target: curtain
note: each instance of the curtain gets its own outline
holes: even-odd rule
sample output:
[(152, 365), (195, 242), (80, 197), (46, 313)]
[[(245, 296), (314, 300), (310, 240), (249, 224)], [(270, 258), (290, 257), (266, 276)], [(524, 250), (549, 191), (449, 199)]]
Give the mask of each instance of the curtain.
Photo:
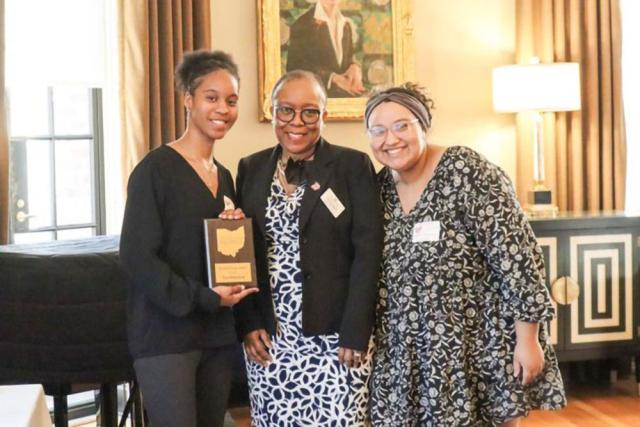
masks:
[(9, 218), (10, 214), (9, 181), (9, 142), (7, 129), (5, 81), (5, 32), (4, 17), (5, 7), (4, 0), (0, 0), (0, 244), (4, 244), (8, 243), (9, 237)]
[[(582, 103), (582, 111), (561, 113), (545, 113), (543, 125), (544, 137), (546, 184), (552, 191), (559, 210), (624, 210), (626, 154), (621, 88), (621, 36), (619, 0), (517, 0), (516, 7), (517, 30), (516, 35), (517, 63), (528, 63), (533, 56), (540, 58), (541, 63), (560, 62), (580, 62)], [(533, 186), (533, 169), (532, 160), (533, 147), (531, 123), (526, 115), (520, 114), (517, 119), (518, 135), (517, 162), (517, 191), (521, 200), (526, 200), (526, 194)]]
[(175, 139), (185, 131), (185, 120), (182, 96), (175, 91), (174, 69), (185, 51), (211, 48), (210, 0), (174, 0), (168, 1), (146, 0), (118, 0), (118, 13), (120, 36), (120, 91), (122, 127), (122, 155), (124, 183), (134, 167), (148, 151)]

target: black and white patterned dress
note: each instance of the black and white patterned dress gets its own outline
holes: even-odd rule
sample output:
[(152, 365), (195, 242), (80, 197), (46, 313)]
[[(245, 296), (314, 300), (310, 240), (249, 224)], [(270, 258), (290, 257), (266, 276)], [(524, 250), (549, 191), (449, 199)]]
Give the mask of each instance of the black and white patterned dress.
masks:
[[(490, 426), (527, 414), (532, 408), (557, 409), (566, 405), (562, 381), (553, 349), (548, 341), (547, 322), (555, 315), (545, 286), (542, 252), (516, 200), (510, 181), (501, 170), (470, 149), (452, 146), (445, 151), (429, 183), (412, 211), (406, 216), (402, 211), (392, 174), (385, 168), (379, 175), (384, 208), (385, 238), (377, 314), (376, 351), (371, 379), (371, 418), (374, 426)], [(532, 383), (524, 388), (513, 374), (513, 353), (516, 340), (513, 320), (542, 323), (540, 339), (545, 358), (545, 371)], [(430, 228), (439, 222), (440, 232), (425, 241), (413, 243), (414, 226), (431, 221)]]
[(266, 213), (266, 232), (268, 248), (269, 279), (274, 301), (275, 314), (277, 321), (277, 335), (272, 338), (273, 348), (270, 353), (274, 361), (265, 368), (247, 360), (247, 367), (253, 425), (266, 427), (331, 426), (363, 426), (367, 415), (367, 382), (371, 367), (370, 363), (358, 369), (349, 369), (338, 362), (338, 334), (304, 337), (302, 329), (302, 276), (299, 264), (299, 213), (305, 186), (301, 186), (292, 194), (288, 196), (274, 175)]

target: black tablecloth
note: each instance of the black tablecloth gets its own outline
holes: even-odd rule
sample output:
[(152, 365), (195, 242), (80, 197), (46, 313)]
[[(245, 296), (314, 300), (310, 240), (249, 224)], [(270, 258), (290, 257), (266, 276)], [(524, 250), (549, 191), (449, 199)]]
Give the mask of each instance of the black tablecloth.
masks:
[[(127, 346), (126, 323), (126, 282), (118, 260), (119, 236), (100, 236), (88, 239), (32, 244), (0, 246), (0, 383), (8, 384), (29, 383), (42, 383), (50, 386), (76, 383), (112, 383), (131, 380), (135, 377)], [(229, 406), (248, 406), (248, 393), (242, 353), (238, 347)]]
[(118, 382), (133, 379), (132, 363), (127, 349), (126, 322), (126, 283), (118, 261), (118, 237), (103, 236), (89, 239), (35, 244), (0, 246), (0, 383), (101, 383)]

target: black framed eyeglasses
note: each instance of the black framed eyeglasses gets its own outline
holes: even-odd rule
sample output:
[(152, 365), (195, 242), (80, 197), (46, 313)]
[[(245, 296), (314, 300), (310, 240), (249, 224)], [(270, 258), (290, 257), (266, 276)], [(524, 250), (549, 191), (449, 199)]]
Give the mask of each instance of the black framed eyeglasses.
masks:
[(295, 109), (291, 107), (285, 106), (275, 106), (275, 116), (277, 120), (285, 124), (291, 122), (295, 117), (296, 113), (300, 113), (300, 118), (305, 125), (310, 125), (314, 124), (318, 122), (323, 111), (313, 108)]

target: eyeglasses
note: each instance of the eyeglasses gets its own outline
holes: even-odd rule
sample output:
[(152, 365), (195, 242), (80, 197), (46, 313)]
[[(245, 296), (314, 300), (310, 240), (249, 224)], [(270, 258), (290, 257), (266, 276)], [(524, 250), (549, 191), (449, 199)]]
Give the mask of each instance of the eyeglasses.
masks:
[(384, 126), (374, 126), (367, 129), (367, 133), (372, 140), (376, 142), (380, 142), (386, 139), (389, 130), (396, 136), (400, 138), (407, 136), (411, 131), (410, 125), (420, 122), (417, 118), (410, 120), (403, 120), (395, 122), (391, 125), (389, 129)]
[(286, 106), (275, 106), (275, 117), (281, 122), (286, 124), (292, 121), (295, 117), (296, 113), (300, 112), (300, 118), (305, 125), (311, 125), (317, 123), (319, 120), (322, 112), (321, 110), (312, 108), (296, 109)]

